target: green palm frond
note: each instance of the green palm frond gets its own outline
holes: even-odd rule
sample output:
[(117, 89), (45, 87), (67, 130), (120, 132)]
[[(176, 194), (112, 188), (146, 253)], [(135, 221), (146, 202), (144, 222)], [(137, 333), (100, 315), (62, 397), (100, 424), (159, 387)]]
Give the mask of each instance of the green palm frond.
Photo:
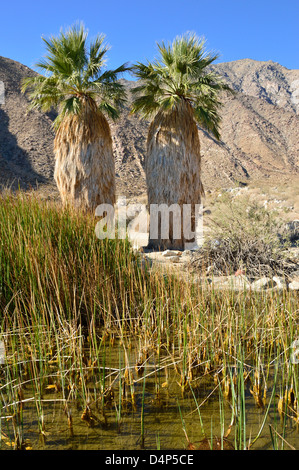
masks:
[(119, 111), (126, 98), (125, 88), (118, 80), (120, 75), (129, 69), (128, 65), (124, 64), (114, 70), (105, 69), (106, 55), (110, 48), (105, 42), (105, 36), (101, 33), (88, 45), (88, 33), (83, 24), (76, 24), (65, 32), (61, 31), (58, 37), (53, 36), (48, 39), (43, 38), (46, 49), (46, 56), (35, 65), (44, 74), (22, 80), (22, 92), (27, 93), (30, 100), (30, 109), (39, 109), (43, 111), (48, 111), (55, 107), (59, 113), (53, 125), (57, 128), (66, 114), (80, 114), (84, 108), (84, 104), (87, 98), (93, 100), (99, 109), (114, 120), (119, 116)]
[(136, 78), (140, 79), (140, 84), (132, 90), (134, 98), (132, 106), (132, 112), (141, 114), (145, 117), (153, 117), (160, 111), (168, 112), (176, 108), (183, 99), (190, 103), (194, 112), (194, 117), (200, 126), (213, 134), (215, 138), (220, 139), (220, 119), (219, 114), (221, 103), (218, 97), (221, 91), (233, 92), (220, 76), (208, 67), (218, 58), (218, 54), (205, 51), (205, 39), (201, 39), (193, 34), (185, 34), (184, 36), (178, 37), (170, 44), (158, 44), (159, 57), (153, 62), (142, 63), (138, 62), (131, 69)]

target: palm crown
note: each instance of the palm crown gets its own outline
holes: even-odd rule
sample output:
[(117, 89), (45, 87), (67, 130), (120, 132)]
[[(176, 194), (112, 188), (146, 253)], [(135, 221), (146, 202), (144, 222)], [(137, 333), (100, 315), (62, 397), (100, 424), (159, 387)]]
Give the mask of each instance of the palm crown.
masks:
[(221, 106), (219, 99), (219, 91), (226, 90), (232, 92), (228, 85), (224, 83), (220, 76), (208, 68), (219, 56), (205, 51), (205, 40), (191, 34), (176, 38), (172, 43), (167, 45), (163, 42), (157, 46), (161, 57), (152, 63), (143, 64), (139, 62), (132, 67), (133, 74), (142, 81), (133, 91), (135, 97), (132, 108), (132, 112), (139, 112), (145, 117), (155, 116), (159, 112), (163, 113), (171, 111), (184, 102), (192, 105), (194, 117), (198, 124), (208, 130), (218, 139), (220, 138), (219, 128), (220, 124), (220, 117), (218, 112)]
[(30, 109), (39, 109), (46, 112), (53, 107), (58, 109), (58, 116), (53, 124), (58, 128), (66, 114), (81, 114), (87, 101), (92, 108), (96, 107), (101, 111), (113, 119), (117, 118), (119, 114), (118, 110), (125, 100), (125, 89), (118, 81), (119, 74), (129, 69), (125, 63), (114, 70), (105, 70), (105, 56), (110, 47), (104, 43), (105, 35), (98, 35), (88, 46), (87, 41), (88, 33), (82, 24), (71, 27), (65, 34), (61, 31), (59, 37), (52, 37), (48, 40), (42, 38), (46, 45), (47, 53), (44, 59), (35, 65), (46, 74), (24, 79), (22, 86), (22, 92), (28, 91), (31, 102)]

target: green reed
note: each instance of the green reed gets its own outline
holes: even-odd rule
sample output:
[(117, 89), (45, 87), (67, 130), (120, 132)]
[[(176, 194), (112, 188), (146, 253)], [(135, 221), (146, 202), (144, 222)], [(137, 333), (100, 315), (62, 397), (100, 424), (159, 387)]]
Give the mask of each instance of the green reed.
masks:
[[(209, 379), (215, 386), (210, 394), (218, 396), (221, 441), (223, 446), (226, 426), (225, 407), (230, 406), (235, 417), (234, 424), (235, 447), (244, 449), (250, 444), (247, 416), (248, 396), (269, 418), (272, 407), (283, 421), (271, 428), (272, 439), (281, 443), (286, 436), (288, 420), (298, 424), (298, 364), (290, 364), (291, 344), (299, 337), (298, 322), (299, 305), (297, 292), (237, 292), (232, 289), (220, 291), (212, 285), (184, 280), (174, 275), (152, 272), (141, 265), (138, 254), (133, 251), (128, 240), (98, 240), (95, 235), (96, 218), (21, 193), (0, 198), (0, 307), (0, 334), (5, 340), (8, 360), (0, 367), (1, 407), (1, 432), (17, 447), (26, 447), (25, 427), (27, 404), (34, 401), (39, 433), (46, 447), (47, 425), (45, 414), (45, 399), (62, 404), (72, 435), (72, 420), (75, 415), (74, 403), (87, 426), (108, 425), (110, 411), (114, 410), (117, 430), (121, 434), (124, 413), (131, 409), (140, 414), (141, 442), (145, 445), (145, 420), (144, 410), (148, 408), (145, 384), (154, 379), (156, 402), (162, 403), (172, 382), (179, 385), (177, 393), (182, 401), (191, 393), (199, 419), (199, 436), (210, 436), (201, 411), (210, 398), (200, 398), (202, 379)], [(268, 428), (264, 423), (263, 432)]]

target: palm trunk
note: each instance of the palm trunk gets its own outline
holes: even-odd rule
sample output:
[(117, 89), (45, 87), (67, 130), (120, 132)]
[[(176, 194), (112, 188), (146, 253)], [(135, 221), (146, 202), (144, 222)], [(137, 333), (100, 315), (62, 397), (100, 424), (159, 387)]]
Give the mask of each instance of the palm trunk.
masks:
[[(201, 181), (201, 168), (200, 145), (197, 126), (193, 116), (192, 106), (186, 101), (167, 114), (159, 112), (150, 125), (147, 144), (146, 173), (148, 200), (150, 215), (150, 235), (148, 247), (154, 249), (184, 249), (186, 242), (191, 242), (184, 231), (182, 217), (184, 204), (189, 204), (191, 208), (192, 221), (190, 230), (195, 231), (195, 205), (201, 203), (201, 197), (204, 193)], [(166, 238), (161, 228), (162, 216), (158, 221), (158, 237), (152, 237), (152, 225), (157, 222), (156, 215), (153, 221), (152, 204), (166, 204), (168, 208), (175, 203), (180, 212), (176, 214), (181, 220), (181, 229), (176, 233), (178, 220), (170, 215), (169, 234)]]
[(103, 203), (115, 205), (115, 169), (111, 137), (109, 125), (104, 115), (90, 105), (86, 105), (84, 111), (78, 115), (66, 116), (60, 126), (56, 135), (54, 143), (54, 150), (56, 159), (54, 177), (58, 187), (63, 204), (69, 204), (76, 208), (86, 211), (94, 211), (97, 206)]

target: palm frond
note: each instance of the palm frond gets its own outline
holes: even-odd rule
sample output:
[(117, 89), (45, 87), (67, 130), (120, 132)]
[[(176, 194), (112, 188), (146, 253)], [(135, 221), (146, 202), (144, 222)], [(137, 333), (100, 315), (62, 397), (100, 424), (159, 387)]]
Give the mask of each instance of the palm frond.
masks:
[(221, 77), (211, 70), (210, 66), (219, 57), (217, 53), (206, 51), (204, 38), (198, 38), (195, 34), (189, 33), (182, 36), (176, 37), (172, 43), (166, 44), (162, 41), (158, 46), (159, 56), (155, 61), (144, 63), (137, 62), (132, 68), (133, 75), (140, 80), (140, 84), (132, 90), (134, 98), (132, 108), (132, 113), (139, 113), (145, 117), (153, 116), (160, 111), (167, 112), (175, 109), (184, 101), (188, 101), (194, 109), (194, 118), (206, 129), (219, 139), (220, 118), (218, 113), (221, 107), (218, 96), (221, 91), (233, 92)]
[(128, 64), (124, 64), (114, 70), (105, 70), (106, 56), (110, 46), (105, 43), (105, 36), (101, 33), (88, 45), (88, 32), (82, 23), (69, 28), (65, 32), (61, 30), (58, 37), (53, 36), (48, 39), (42, 38), (46, 48), (46, 56), (35, 65), (45, 74), (23, 80), (22, 89), (23, 93), (27, 93), (30, 100), (30, 109), (37, 109), (48, 112), (53, 106), (57, 109), (59, 114), (55, 122), (55, 128), (59, 126), (66, 114), (79, 114), (84, 111), (84, 104), (86, 100), (93, 100), (100, 110), (114, 119), (118, 117), (120, 109), (124, 103), (126, 97), (125, 88), (118, 81), (120, 75), (129, 69)]

